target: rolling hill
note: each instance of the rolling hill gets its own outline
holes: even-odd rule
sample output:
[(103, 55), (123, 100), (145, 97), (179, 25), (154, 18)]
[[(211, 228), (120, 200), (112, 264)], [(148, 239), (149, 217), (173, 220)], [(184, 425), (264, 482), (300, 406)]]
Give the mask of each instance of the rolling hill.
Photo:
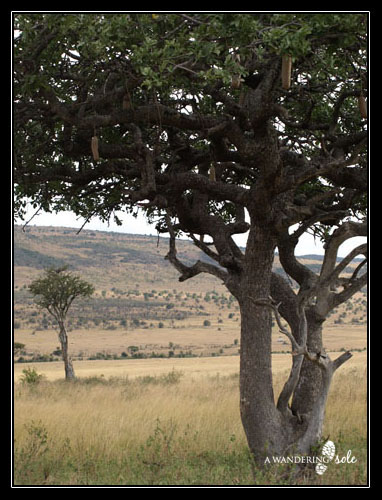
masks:
[[(240, 332), (240, 314), (237, 302), (217, 278), (209, 275), (200, 275), (184, 282), (178, 282), (178, 272), (164, 258), (168, 251), (168, 238), (87, 230), (77, 234), (77, 229), (54, 227), (27, 227), (25, 233), (19, 225), (14, 227), (14, 319), (15, 341), (27, 345), (28, 355), (23, 359), (33, 359), (37, 356), (49, 356), (49, 360), (55, 359), (53, 354), (57, 348), (56, 326), (49, 314), (37, 308), (27, 288), (28, 284), (47, 267), (65, 264), (95, 286), (95, 295), (89, 300), (74, 302), (68, 314), (69, 331), (76, 331), (74, 348), (77, 358), (103, 359), (102, 356), (119, 356), (124, 355), (136, 357), (150, 355), (202, 355), (238, 354)], [(366, 336), (366, 295), (361, 291), (331, 315), (326, 324), (337, 331), (338, 349), (342, 346), (364, 348)], [(187, 264), (209, 259), (189, 241), (179, 240), (177, 244), (178, 257)], [(322, 263), (322, 257), (310, 255), (298, 258), (317, 273)], [(288, 343), (280, 337), (275, 324), (273, 343), (275, 352)], [(343, 340), (338, 329), (341, 325), (351, 326), (353, 333), (347, 328)], [(274, 264), (276, 272), (282, 272), (277, 255)], [(348, 333), (358, 335), (347, 346)]]
[[(72, 270), (81, 273), (85, 279), (89, 279), (99, 288), (108, 289), (119, 287), (127, 288), (138, 283), (142, 290), (154, 286), (179, 286), (177, 272), (164, 258), (168, 251), (168, 238), (89, 230), (84, 230), (77, 234), (77, 230), (72, 228), (30, 226), (23, 231), (22, 226), (14, 226), (14, 250), (15, 284), (20, 287), (26, 284), (45, 268), (58, 265), (69, 264)], [(185, 264), (190, 265), (198, 260), (209, 261), (208, 257), (189, 241), (178, 239), (177, 248), (179, 257)], [(201, 283), (219, 285), (219, 281), (210, 276), (199, 276), (187, 282), (186, 288), (200, 290)], [(323, 257), (319, 255), (306, 255), (298, 258), (302, 263), (308, 265), (313, 271), (318, 272), (322, 264)], [(283, 272), (276, 254), (274, 266), (277, 272)]]

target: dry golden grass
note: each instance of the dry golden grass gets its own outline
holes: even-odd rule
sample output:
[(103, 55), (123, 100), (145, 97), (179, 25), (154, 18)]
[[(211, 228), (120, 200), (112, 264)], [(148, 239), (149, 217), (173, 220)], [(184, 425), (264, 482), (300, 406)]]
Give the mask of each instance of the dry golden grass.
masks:
[[(153, 424), (158, 417), (163, 421), (173, 420), (183, 427), (192, 423), (193, 432), (202, 433), (204, 437), (201, 442), (208, 446), (217, 439), (217, 434), (242, 434), (239, 414), (237, 377), (238, 357), (222, 357), (220, 358), (161, 360), (133, 360), (125, 362), (107, 361), (81, 362), (76, 365), (78, 377), (100, 376), (125, 378), (129, 380), (138, 377), (157, 377), (168, 373), (172, 370), (183, 375), (179, 384), (170, 385), (148, 384), (143, 388), (127, 382), (125, 388), (119, 384), (107, 386), (101, 384), (93, 386), (73, 385), (68, 392), (67, 386), (46, 385), (43, 394), (28, 393), (17, 385), (15, 409), (15, 429), (22, 434), (23, 425), (30, 420), (42, 420), (50, 431), (54, 431), (55, 437), (63, 439), (66, 435), (78, 442), (83, 440), (92, 445), (106, 443), (114, 449), (123, 443), (141, 442), (151, 433)], [(363, 366), (365, 359), (364, 353), (358, 353), (348, 362), (349, 366), (336, 374), (330, 398), (327, 429), (334, 433), (359, 423), (364, 411), (365, 397), (359, 398), (360, 393), (365, 395)], [(279, 391), (287, 374), (288, 355), (274, 355), (275, 379), (275, 394)], [(32, 365), (40, 373), (44, 373), (49, 381), (62, 377), (62, 366), (51, 367), (54, 363), (37, 363)], [(16, 366), (16, 379), (20, 374), (22, 366)], [(344, 407), (349, 408), (351, 412), (344, 412)], [(22, 437), (17, 433), (16, 440)], [(365, 431), (362, 425), (358, 429)]]
[(92, 387), (80, 385), (72, 387), (69, 393), (65, 386), (45, 389), (45, 397), (33, 395), (28, 397), (25, 393), (16, 400), (15, 438), (18, 443), (25, 438), (25, 424), (31, 420), (43, 422), (48, 432), (59, 443), (69, 438), (72, 446), (79, 451), (89, 449), (106, 457), (110, 456), (121, 457), (127, 450), (138, 449), (140, 445), (145, 443), (154, 430), (158, 418), (166, 426), (171, 425), (183, 434), (188, 429), (199, 439), (189, 441), (188, 446), (200, 452), (216, 448), (220, 440), (231, 434), (241, 435), (242, 431), (238, 411), (238, 394), (234, 394), (231, 384), (214, 382), (210, 384), (205, 381), (186, 379), (178, 384), (170, 385), (151, 384), (143, 385), (126, 384), (124, 388), (119, 385), (105, 386), (101, 384)]
[[(246, 457), (246, 442), (239, 413), (238, 357), (167, 359), (146, 359), (142, 360), (78, 362), (76, 368), (79, 381), (69, 384), (63, 380), (63, 368), (55, 363), (28, 364), (47, 377), (37, 387), (15, 382), (14, 432), (18, 481), (69, 484), (117, 483), (131, 480), (151, 484), (161, 481), (169, 481), (165, 484), (184, 484), (202, 481), (231, 481), (243, 484), (253, 481), (249, 464)], [(313, 478), (321, 484), (360, 484), (365, 482), (366, 458), (366, 353), (357, 353), (335, 374), (327, 407), (324, 434), (335, 442), (337, 451), (342, 457), (350, 447), (357, 458), (357, 468), (343, 465), (333, 466), (325, 476)], [(287, 376), (290, 356), (280, 354), (273, 356), (275, 396), (277, 396)], [(234, 469), (232, 478), (220, 475), (216, 461)], [(16, 365), (16, 380), (25, 365)], [(47, 443), (41, 443), (45, 431), (48, 437)], [(111, 476), (113, 467), (117, 469), (117, 477)], [(271, 479), (258, 478), (266, 484)], [(182, 462), (191, 468), (182, 469)], [(234, 471), (244, 467), (242, 474)], [(281, 480), (275, 477), (273, 485)]]
[[(161, 359), (162, 358), (142, 359), (114, 360), (74, 361), (74, 368), (78, 377), (101, 376), (127, 377), (132, 378), (143, 376), (157, 376), (175, 369), (194, 379), (207, 375), (214, 376), (218, 374), (224, 376), (229, 376), (239, 372), (239, 356), (219, 356), (221, 357), (183, 358)], [(26, 364), (20, 363), (14, 365), (14, 379), (18, 381), (25, 366), (35, 368), (38, 373), (42, 373), (49, 380), (58, 380), (64, 377), (63, 361), (57, 362), (30, 363)], [(289, 354), (273, 354), (272, 359), (274, 373), (284, 372), (291, 367), (291, 358)], [(340, 371), (350, 368), (359, 368), (366, 366), (367, 352), (355, 352), (352, 357)], [(339, 353), (332, 353), (333, 360)]]
[[(138, 346), (141, 352), (149, 355), (153, 352), (168, 354), (170, 341), (176, 354), (181, 350), (185, 352), (190, 351), (197, 355), (210, 355), (223, 349), (223, 353), (229, 355), (237, 354), (240, 346), (233, 343), (240, 338), (240, 325), (239, 321), (225, 319), (223, 324), (219, 324), (217, 320), (211, 319), (211, 327), (202, 327), (203, 318), (179, 322), (179, 328), (133, 329), (128, 330), (120, 328), (112, 331), (97, 329), (81, 329), (68, 332), (70, 353), (73, 357), (94, 355), (98, 352), (120, 355), (123, 351), (127, 352), (129, 346)], [(362, 349), (366, 347), (367, 337), (365, 325), (329, 325), (324, 329), (323, 336), (324, 346), (329, 351), (345, 349)], [(17, 329), (14, 333), (14, 341), (25, 344), (28, 352), (35, 354), (51, 354), (59, 345), (56, 330), (44, 330), (36, 331), (29, 329)], [(272, 352), (290, 351), (290, 344), (287, 338), (278, 332), (278, 328), (274, 326), (272, 336)]]

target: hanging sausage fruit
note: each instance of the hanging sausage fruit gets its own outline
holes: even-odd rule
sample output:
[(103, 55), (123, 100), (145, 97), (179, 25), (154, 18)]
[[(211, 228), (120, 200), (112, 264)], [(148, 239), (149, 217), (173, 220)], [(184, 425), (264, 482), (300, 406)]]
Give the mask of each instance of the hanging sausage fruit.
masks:
[[(240, 88), (242, 79), (240, 74), (233, 74), (231, 77), (231, 88), (234, 89), (238, 89)], [(238, 64), (240, 64), (240, 55), (238, 54), (233, 53), (232, 55), (231, 53), (232, 60)]]
[(362, 92), (361, 92), (358, 98), (358, 104), (361, 117), (365, 119), (367, 118), (367, 107), (365, 98)]
[(282, 57), (282, 70), (281, 74), (282, 80), (282, 88), (286, 90), (290, 89), (291, 83), (291, 77), (292, 59), (291, 55), (285, 54)]
[(216, 181), (216, 170), (214, 165), (213, 164), (210, 168), (209, 173), (209, 179), (215, 181)]
[(94, 161), (98, 161), (100, 157), (99, 158), (98, 142), (98, 138), (97, 136), (93, 136), (91, 140), (91, 148), (93, 156)]

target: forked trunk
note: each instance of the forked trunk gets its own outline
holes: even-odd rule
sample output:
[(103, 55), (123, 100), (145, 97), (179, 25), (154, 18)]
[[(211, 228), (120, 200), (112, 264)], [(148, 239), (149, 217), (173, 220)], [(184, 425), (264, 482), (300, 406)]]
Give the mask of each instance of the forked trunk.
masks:
[[(259, 229), (249, 235), (244, 269), (240, 279), (240, 291), (237, 295), (241, 311), (240, 384), (240, 405), (241, 417), (250, 450), (259, 466), (272, 462), (272, 456), (286, 456), (292, 453), (309, 454), (321, 437), (328, 393), (334, 371), (352, 355), (346, 352), (333, 362), (323, 351), (321, 335), (322, 321), (318, 321), (308, 312), (307, 318), (309, 323), (302, 319), (301, 325), (305, 325), (305, 336), (293, 340), (293, 365), (289, 379), (276, 403), (273, 390), (271, 354), (271, 311), (260, 302), (269, 299), (274, 246), (272, 239)], [(292, 408), (287, 404), (293, 396)], [(308, 323), (311, 330), (306, 335)], [(304, 309), (301, 318), (306, 318)]]
[[(271, 366), (271, 327), (268, 309), (254, 304), (252, 298), (257, 293), (262, 294), (261, 290), (257, 291), (257, 286), (248, 291), (248, 299), (241, 303), (242, 324), (241, 329), (240, 404), (241, 416), (249, 447), (258, 465), (261, 466), (265, 463), (273, 463), (273, 456), (287, 456), (291, 454), (311, 454), (321, 437), (327, 399), (334, 371), (350, 357), (350, 353), (346, 353), (333, 362), (325, 353), (315, 361), (316, 351), (308, 351), (308, 356), (312, 359), (304, 359), (305, 366), (304, 370), (300, 370), (302, 355), (294, 357), (294, 368), (297, 372), (298, 379), (297, 386), (293, 382), (293, 371), (277, 402), (274, 400)], [(292, 409), (288, 404), (288, 391), (294, 395)]]
[(313, 447), (318, 443), (322, 436), (322, 430), (324, 421), (327, 399), (334, 370), (328, 369), (330, 370), (322, 370), (321, 384), (320, 391), (314, 400), (311, 410), (305, 417), (307, 426), (302, 435), (297, 438), (296, 447), (299, 453), (308, 454), (311, 452)]
[(62, 355), (64, 363), (65, 369), (65, 376), (66, 380), (71, 380), (75, 379), (75, 374), (73, 366), (72, 361), (68, 353), (68, 339), (67, 335), (64, 321), (59, 321), (59, 338), (61, 345)]

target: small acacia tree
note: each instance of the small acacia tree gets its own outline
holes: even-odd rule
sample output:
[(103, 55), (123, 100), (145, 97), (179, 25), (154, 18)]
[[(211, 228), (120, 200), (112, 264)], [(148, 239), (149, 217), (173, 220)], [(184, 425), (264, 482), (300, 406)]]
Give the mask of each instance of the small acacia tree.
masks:
[(29, 287), (30, 292), (36, 297), (36, 303), (41, 307), (47, 309), (50, 314), (56, 319), (59, 327), (59, 340), (61, 344), (62, 354), (65, 367), (65, 373), (66, 379), (70, 380), (75, 378), (74, 370), (71, 359), (68, 352), (68, 340), (65, 322), (68, 311), (75, 298), (82, 297), (88, 297), (95, 291), (93, 286), (67, 270), (67, 266), (62, 267), (45, 269), (44, 275), (33, 281)]
[[(366, 245), (360, 245), (341, 262), (336, 261), (340, 244), (354, 236), (367, 236), (366, 203), (368, 173), (366, 101), (367, 91), (367, 15), (363, 13), (252, 13), (144, 14), (135, 12), (116, 14), (21, 14), (15, 16), (14, 87), (14, 177), (16, 185), (15, 208), (22, 214), (29, 197), (36, 208), (53, 211), (70, 209), (87, 220), (96, 215), (107, 220), (120, 209), (134, 214), (140, 206), (161, 232), (170, 234), (169, 262), (179, 270), (181, 282), (206, 272), (221, 280), (239, 302), (241, 318), (240, 367), (240, 412), (249, 447), (260, 464), (268, 454), (281, 454), (292, 448), (307, 453), (320, 437), (328, 391), (334, 371), (352, 355), (347, 352), (332, 361), (322, 346), (322, 326), (329, 312), (368, 283), (363, 260), (351, 274), (343, 272), (357, 255), (367, 255)], [(289, 378), (276, 403), (272, 382), (271, 313), (285, 317), (290, 327), (285, 331), (293, 346), (293, 365)], [(318, 274), (303, 265), (294, 253), (300, 237), (309, 230), (325, 241), (325, 258)], [(176, 237), (183, 232), (208, 258), (187, 266), (176, 253)], [(276, 246), (289, 281), (274, 273), (272, 268)], [(249, 232), (245, 252), (237, 245), (234, 236)]]

